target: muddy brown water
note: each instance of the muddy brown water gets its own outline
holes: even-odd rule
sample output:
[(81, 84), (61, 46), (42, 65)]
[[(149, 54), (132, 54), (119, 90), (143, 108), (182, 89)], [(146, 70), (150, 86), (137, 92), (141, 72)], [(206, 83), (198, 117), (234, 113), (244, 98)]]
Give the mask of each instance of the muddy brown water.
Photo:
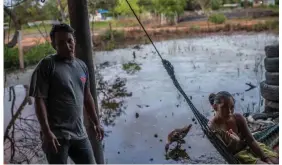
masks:
[[(95, 52), (95, 61), (101, 81), (98, 91), (101, 113), (107, 136), (104, 141), (105, 147), (104, 151), (106, 163), (138, 163), (224, 163), (224, 161), (211, 144), (204, 136), (199, 124), (193, 121), (194, 115), (182, 97), (177, 91), (162, 65), (160, 60), (151, 45), (142, 45), (140, 50), (131, 48), (121, 49), (108, 52)], [(248, 87), (245, 83), (251, 83), (257, 86), (264, 78), (261, 60), (264, 56), (264, 46), (279, 41), (277, 36), (265, 33), (258, 34), (241, 34), (226, 36), (215, 36), (159, 42), (155, 44), (162, 55), (174, 65), (176, 76), (179, 82), (198, 110), (209, 118), (213, 115), (207, 99), (210, 93), (225, 90), (233, 94), (236, 100), (236, 111), (241, 113), (247, 111), (259, 111), (264, 103), (260, 101), (259, 88), (245, 92)], [(172, 151), (168, 159), (165, 155), (164, 147), (167, 135), (171, 130), (193, 123), (192, 129), (185, 138), (186, 143), (179, 149)], [(7, 86), (22, 84), (28, 84), (30, 75), (33, 70), (33, 66), (23, 73), (10, 73), (7, 78)], [(8, 87), (5, 91), (4, 129), (11, 117)], [(131, 74), (123, 69), (123, 64), (136, 62), (141, 69)], [(21, 85), (15, 87), (16, 91), (16, 107), (18, 107), (25, 94)], [(27, 105), (21, 116), (28, 116), (34, 114), (33, 105)], [(6, 150), (5, 159), (7, 160), (10, 155)], [(36, 156), (31, 162), (38, 163)], [(132, 58), (135, 51), (136, 59)], [(21, 134), (18, 138), (25, 136)], [(172, 144), (171, 149), (175, 147)]]

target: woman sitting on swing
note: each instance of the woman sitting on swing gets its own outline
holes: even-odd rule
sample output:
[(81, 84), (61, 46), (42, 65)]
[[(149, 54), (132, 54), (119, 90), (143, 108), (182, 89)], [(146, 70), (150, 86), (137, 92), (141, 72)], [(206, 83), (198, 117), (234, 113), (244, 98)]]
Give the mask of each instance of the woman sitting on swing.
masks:
[(278, 154), (269, 149), (265, 144), (257, 142), (252, 135), (248, 127), (244, 117), (240, 114), (234, 113), (234, 104), (235, 100), (230, 93), (223, 91), (216, 94), (210, 94), (209, 100), (215, 111), (216, 112), (214, 118), (210, 121), (209, 126), (214, 132), (219, 134), (221, 139), (226, 145), (229, 151), (243, 164), (279, 164), (279, 158)]

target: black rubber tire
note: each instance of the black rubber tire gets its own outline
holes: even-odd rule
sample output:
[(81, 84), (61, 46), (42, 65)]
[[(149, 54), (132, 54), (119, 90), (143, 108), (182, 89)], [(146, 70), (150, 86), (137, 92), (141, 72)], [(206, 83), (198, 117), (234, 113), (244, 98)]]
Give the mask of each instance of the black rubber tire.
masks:
[(279, 57), (279, 45), (269, 45), (265, 47), (265, 51), (266, 57), (271, 58), (275, 57)]
[(267, 106), (274, 109), (279, 109), (279, 102), (269, 101), (271, 100), (265, 100), (265, 106)]
[(279, 72), (279, 57), (275, 57), (273, 58), (265, 58), (264, 61), (265, 70), (269, 72)]
[(265, 106), (264, 113), (268, 113), (279, 112), (279, 109), (268, 107), (270, 106)]
[(271, 85), (279, 85), (279, 73), (277, 72), (265, 72), (265, 74), (266, 84)]
[(264, 99), (276, 102), (279, 102), (279, 86), (271, 85), (266, 84), (264, 80), (263, 82), (260, 83), (260, 86), (261, 94)]

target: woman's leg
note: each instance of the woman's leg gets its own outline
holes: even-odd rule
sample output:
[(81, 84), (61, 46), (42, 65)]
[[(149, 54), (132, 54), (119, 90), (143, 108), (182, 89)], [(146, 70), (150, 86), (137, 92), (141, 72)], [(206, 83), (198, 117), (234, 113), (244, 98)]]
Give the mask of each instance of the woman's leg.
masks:
[(269, 164), (265, 162), (260, 160), (258, 160), (257, 159), (256, 164)]
[(269, 158), (273, 164), (279, 164), (279, 158), (275, 157), (270, 157), (272, 158)]

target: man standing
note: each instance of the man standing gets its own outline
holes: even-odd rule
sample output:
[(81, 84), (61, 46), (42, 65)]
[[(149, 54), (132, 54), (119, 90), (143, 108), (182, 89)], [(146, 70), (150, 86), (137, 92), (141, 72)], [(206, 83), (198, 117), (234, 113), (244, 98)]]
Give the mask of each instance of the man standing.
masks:
[(77, 164), (94, 164), (95, 162), (94, 156), (90, 142), (87, 135), (86, 129), (83, 122), (83, 112), (84, 106), (90, 118), (98, 139), (102, 141), (104, 133), (95, 110), (94, 100), (90, 92), (90, 86), (87, 66), (84, 62), (75, 57), (75, 46), (74, 31), (68, 24), (57, 24), (59, 25), (54, 25), (50, 33), (51, 43), (57, 53), (54, 55), (50, 55), (41, 60), (32, 75), (31, 80), (29, 95), (35, 98), (35, 106), (36, 114), (40, 124), (42, 132), (43, 143), (42, 147), (50, 164), (66, 164), (68, 156)]

